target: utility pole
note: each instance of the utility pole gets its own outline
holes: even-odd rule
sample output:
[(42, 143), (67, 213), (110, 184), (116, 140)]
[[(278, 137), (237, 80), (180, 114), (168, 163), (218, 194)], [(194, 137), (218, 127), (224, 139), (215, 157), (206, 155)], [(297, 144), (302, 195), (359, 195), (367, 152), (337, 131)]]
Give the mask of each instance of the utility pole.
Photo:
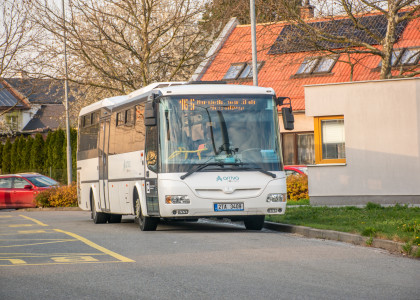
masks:
[(257, 59), (257, 55), (256, 34), (256, 25), (255, 4), (255, 0), (250, 0), (250, 10), (251, 26), (251, 30), (252, 50), (252, 60), (253, 80), (253, 84), (254, 86), (258, 86), (258, 78)]
[(64, 31), (63, 35), (64, 39), (64, 52), (65, 74), (65, 102), (66, 124), (67, 147), (67, 182), (70, 187), (72, 180), (72, 159), (71, 146), (70, 127), (69, 112), (68, 89), (68, 76), (67, 59), (66, 38), (66, 34), (65, 11), (65, 5), (64, 0), (62, 0), (63, 22), (63, 27)]

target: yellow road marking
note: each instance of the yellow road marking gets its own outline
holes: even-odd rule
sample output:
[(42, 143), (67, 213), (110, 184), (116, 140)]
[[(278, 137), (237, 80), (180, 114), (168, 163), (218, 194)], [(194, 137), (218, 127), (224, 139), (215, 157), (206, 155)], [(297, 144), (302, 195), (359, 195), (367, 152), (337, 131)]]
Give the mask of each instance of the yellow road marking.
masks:
[(46, 233), (46, 231), (44, 230), (29, 230), (25, 231), (18, 231), (19, 234), (25, 234), (40, 233)]
[(0, 257), (0, 262), (1, 260), (5, 260), (9, 261), (14, 265), (22, 264), (26, 264), (26, 262), (22, 260), (18, 259), (1, 259)]
[(75, 239), (69, 239), (65, 240), (57, 240), (52, 242), (36, 243), (32, 243), (26, 244), (16, 245), (0, 246), (0, 248), (6, 248), (21, 247), (25, 246), (40, 245), (48, 244), (59, 243), (65, 242), (78, 241)]
[(97, 250), (107, 254), (121, 261), (122, 262), (135, 262), (135, 261), (125, 257), (107, 249), (96, 244), (90, 241), (89, 240), (78, 235), (73, 233), (64, 231), (59, 229), (55, 229), (55, 231), (59, 232), (64, 233), (73, 237), (77, 239), (91, 247), (97, 249)]
[(50, 226), (39, 221), (29, 217), (23, 215), (19, 215), (22, 217), (32, 221), (37, 224), (41, 226)]
[(9, 225), (7, 226), (11, 228), (22, 227), (31, 227), (34, 225), (32, 224), (15, 224), (11, 225)]
[(74, 256), (60, 257), (51, 257), (52, 260), (59, 263), (68, 263), (87, 262), (97, 262), (99, 261), (91, 256), (87, 256), (73, 255)]
[(4, 260), (5, 258), (3, 257), (12, 258), (43, 258), (48, 257), (46, 258), (55, 257), (62, 257), (83, 256), (105, 256), (108, 254), (102, 253), (50, 253), (1, 253), (0, 256), (0, 260), (2, 255)]
[[(67, 239), (56, 239), (58, 238), (52, 239), (36, 238), (27, 238), (25, 239), (0, 239), (0, 243), (2, 241), (58, 241), (69, 240)], [(73, 239), (72, 241), (74, 241)]]
[[(31, 266), (38, 266), (55, 265), (60, 265), (65, 264), (67, 265), (71, 263), (59, 263), (55, 262), (49, 263), (30, 263), (24, 262), (24, 264), (20, 264), (20, 265)], [(90, 264), (95, 263), (99, 263), (103, 264), (108, 263), (119, 263), (122, 261), (102, 261), (104, 262), (99, 261), (95, 261), (93, 262), (82, 262), (85, 263)], [(16, 266), (18, 265), (4, 265), (0, 264), (0, 267), (5, 267)]]

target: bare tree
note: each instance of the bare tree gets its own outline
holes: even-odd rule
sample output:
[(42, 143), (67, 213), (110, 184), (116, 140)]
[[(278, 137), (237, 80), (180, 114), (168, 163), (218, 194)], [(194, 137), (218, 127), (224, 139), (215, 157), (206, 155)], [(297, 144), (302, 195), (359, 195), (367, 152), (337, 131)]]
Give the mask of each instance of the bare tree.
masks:
[[(34, 40), (39, 38), (41, 33), (36, 30), (34, 22), (31, 21), (30, 15), (31, 1), (19, 0), (4, 0), (0, 2), (0, 89), (12, 90), (9, 84), (2, 78), (26, 74), (26, 68), (33, 58), (31, 52)], [(1, 131), (10, 135), (14, 134), (15, 130), (14, 126), (7, 120), (13, 117), (9, 113), (13, 111), (18, 105), (27, 105), (22, 102), (22, 97), (15, 97), (16, 101), (13, 105), (0, 107), (0, 123)]]
[[(315, 9), (315, 16), (319, 19), (324, 19), (323, 22), (313, 22), (304, 18), (285, 0), (281, 0), (287, 14), (283, 17), (293, 24), (290, 28), (289, 37), (280, 42), (279, 46), (282, 47), (299, 49), (303, 45), (312, 51), (322, 54), (353, 54), (343, 61), (353, 66), (367, 57), (372, 55), (381, 57), (380, 78), (385, 79), (393, 77), (392, 70), (392, 60), (394, 45), (398, 44), (398, 39), (409, 21), (419, 17), (420, 5), (420, 0), (319, 0), (305, 1), (305, 6)], [(414, 76), (420, 73), (417, 67), (409, 69), (401, 69), (397, 76), (402, 77)]]
[(30, 1), (20, 0), (4, 0), (0, 2), (0, 77), (13, 76), (24, 69), (27, 62), (30, 56), (26, 55), (32, 44), (34, 39), (38, 38), (39, 32), (35, 30), (34, 25), (30, 18)]
[[(66, 9), (67, 13), (65, 23), (69, 56), (69, 81), (84, 87), (84, 93), (92, 96), (89, 101), (95, 101), (102, 97), (127, 93), (153, 82), (160, 81), (186, 80), (203, 58), (211, 40), (201, 34), (198, 29), (198, 22), (203, 12), (203, 1), (181, 0), (72, 0)], [(41, 45), (43, 54), (42, 58), (43, 72), (54, 78), (63, 78), (62, 57), (62, 41), (64, 29), (61, 10), (46, 2), (38, 0), (36, 19), (53, 37), (50, 43)]]

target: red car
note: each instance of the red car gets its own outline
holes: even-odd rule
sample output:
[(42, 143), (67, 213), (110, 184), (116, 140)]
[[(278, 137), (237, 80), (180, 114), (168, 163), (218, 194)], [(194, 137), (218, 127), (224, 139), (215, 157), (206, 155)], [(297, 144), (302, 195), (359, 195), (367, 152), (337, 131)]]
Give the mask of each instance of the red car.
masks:
[(58, 182), (46, 176), (34, 173), (29, 173), (27, 174), (20, 174), (0, 175), (0, 209), (9, 208), (15, 208), (36, 207), (35, 196), (41, 191), (52, 187), (53, 186), (58, 186)]
[(284, 166), (284, 171), (285, 169), (286, 176), (293, 175), (300, 175), (304, 174), (307, 175), (307, 167), (302, 165), (290, 165), (288, 166)]

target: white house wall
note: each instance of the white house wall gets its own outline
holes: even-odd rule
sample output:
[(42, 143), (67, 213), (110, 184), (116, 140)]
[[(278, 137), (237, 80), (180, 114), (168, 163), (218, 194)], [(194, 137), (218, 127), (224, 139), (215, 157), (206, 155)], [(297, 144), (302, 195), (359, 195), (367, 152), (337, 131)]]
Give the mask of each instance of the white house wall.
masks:
[(314, 130), (314, 122), (313, 117), (310, 117), (306, 116), (304, 112), (294, 112), (294, 130), (290, 131), (284, 129), (282, 116), (280, 113), (279, 118), (280, 130), (282, 133), (295, 132), (306, 132), (308, 131), (313, 132)]
[(306, 115), (310, 117), (344, 115), (345, 137), (346, 163), (342, 165), (319, 165), (309, 167), (309, 193), (311, 204), (363, 204), (370, 201), (384, 204), (405, 203), (415, 203), (420, 204), (420, 78), (405, 79), (308, 86), (305, 87)]

